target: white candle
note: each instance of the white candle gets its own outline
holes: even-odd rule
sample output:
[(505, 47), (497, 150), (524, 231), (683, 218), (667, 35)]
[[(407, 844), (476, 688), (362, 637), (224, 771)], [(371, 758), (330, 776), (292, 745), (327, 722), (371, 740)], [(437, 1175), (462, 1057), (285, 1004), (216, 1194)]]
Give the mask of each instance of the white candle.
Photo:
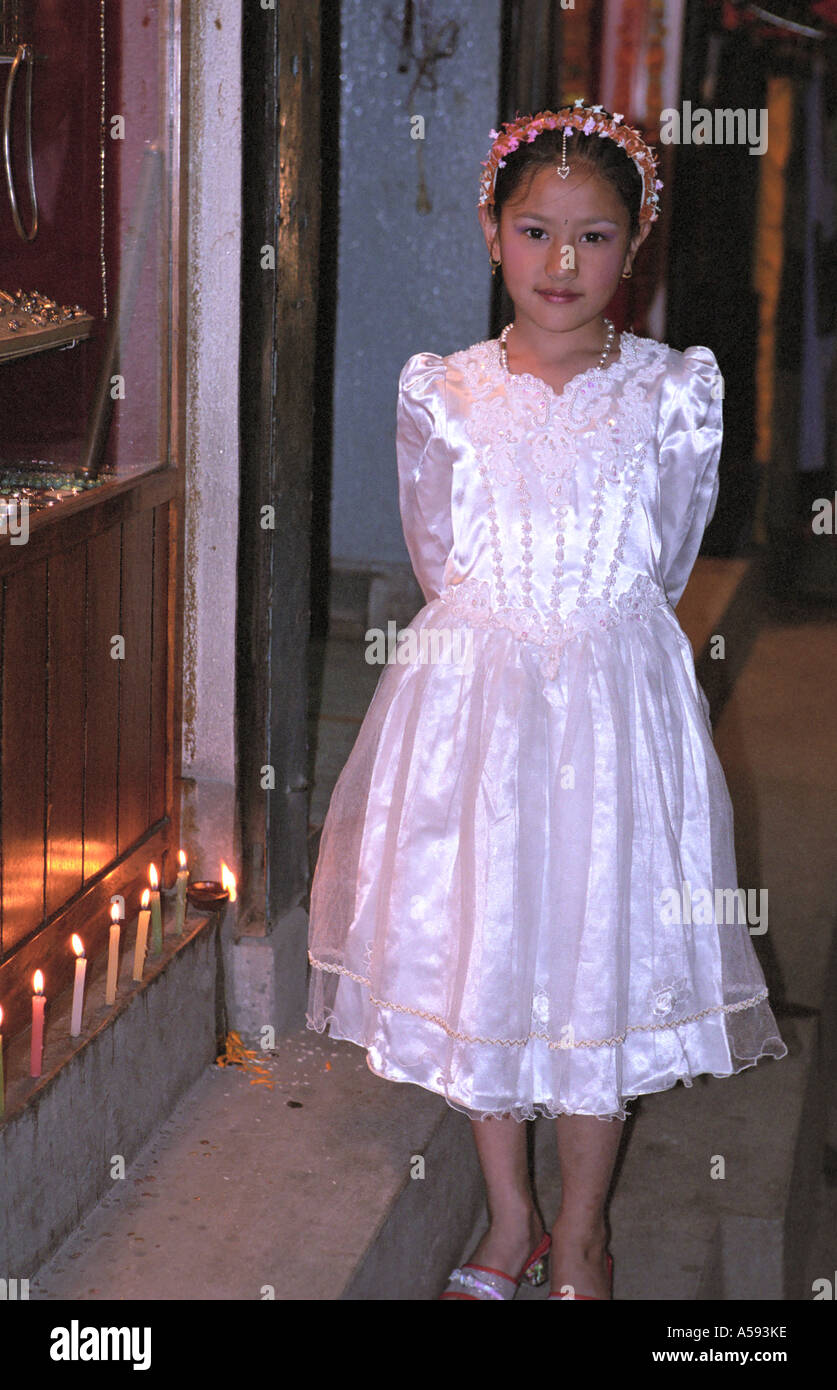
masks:
[(142, 979), (146, 953), (150, 914), (149, 904), (150, 898), (150, 889), (145, 889), (142, 894), (141, 901), (141, 909), (138, 919), (137, 932), (134, 957), (133, 980), (138, 981)]
[(42, 970), (35, 970), (33, 978), (34, 992), (32, 998), (32, 1025), (30, 1059), (30, 1074), (34, 1077), (40, 1076), (42, 1068), (45, 998), (43, 994), (44, 978)]
[(111, 925), (109, 935), (109, 946), (105, 1002), (107, 1006), (115, 1003), (119, 960), (120, 928), (119, 921), (119, 908), (117, 904), (113, 904), (111, 908)]
[(175, 923), (175, 933), (181, 935), (184, 927), (186, 907), (186, 893), (189, 876), (186, 857), (182, 848), (179, 852), (180, 869), (177, 874), (176, 882)]
[(82, 1021), (84, 990), (87, 963), (84, 953), (84, 946), (78, 934), (73, 934), (72, 941), (72, 946), (76, 956), (70, 1032), (71, 1036), (78, 1036), (82, 1028)]

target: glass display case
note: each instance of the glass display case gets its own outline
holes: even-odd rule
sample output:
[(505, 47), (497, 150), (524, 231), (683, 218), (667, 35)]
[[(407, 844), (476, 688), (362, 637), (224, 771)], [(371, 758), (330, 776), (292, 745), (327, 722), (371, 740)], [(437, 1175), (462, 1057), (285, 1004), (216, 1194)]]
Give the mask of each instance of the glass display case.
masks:
[(45, 971), (50, 992), (60, 992), (71, 980), (70, 932), (79, 931), (89, 953), (101, 947), (107, 933), (109, 898), (120, 893), (132, 912), (153, 859), (167, 884), (177, 820), (174, 788), (179, 769), (180, 582), (182, 513), (182, 380), (180, 171), (182, 42), (179, 0), (0, 0), (0, 85), (3, 128), (0, 183), (0, 925), (0, 994), (7, 1035), (25, 1025), (33, 967)]
[[(166, 462), (170, 451), (169, 355), (171, 346), (172, 214), (175, 7), (162, 0), (0, 0), (0, 86), (3, 90), (3, 174), (0, 183), (0, 393), (3, 415), (0, 461), (6, 495), (14, 491), (16, 469), (33, 490), (39, 473), (47, 474), (51, 502), (64, 485), (71, 491), (96, 479), (134, 476)], [(23, 493), (37, 507), (35, 490)]]

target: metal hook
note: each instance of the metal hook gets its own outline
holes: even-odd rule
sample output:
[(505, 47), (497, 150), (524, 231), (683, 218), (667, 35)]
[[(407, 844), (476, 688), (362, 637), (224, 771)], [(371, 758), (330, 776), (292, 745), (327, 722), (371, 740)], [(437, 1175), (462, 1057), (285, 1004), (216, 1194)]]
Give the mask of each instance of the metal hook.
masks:
[[(32, 88), (34, 65), (34, 52), (28, 44), (20, 44), (12, 61), (6, 85), (3, 120), (3, 154), (6, 178), (12, 214), (17, 234), (25, 241), (33, 241), (38, 232), (38, 210), (34, 176), (32, 141)], [(26, 95), (26, 152), (28, 183), (32, 213), (32, 227), (30, 232), (25, 231), (19, 214), (14, 182), (11, 158), (11, 123), (14, 86), (18, 68), (28, 59)]]

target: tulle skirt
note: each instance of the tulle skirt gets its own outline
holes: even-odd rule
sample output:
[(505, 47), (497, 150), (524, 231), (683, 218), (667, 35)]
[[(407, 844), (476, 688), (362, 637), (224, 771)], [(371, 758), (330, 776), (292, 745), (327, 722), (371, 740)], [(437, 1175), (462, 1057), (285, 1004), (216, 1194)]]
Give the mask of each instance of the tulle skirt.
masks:
[(696, 679), (691, 648), (668, 603), (635, 618), (580, 632), (565, 644), (556, 670), (546, 669), (543, 649), (502, 627), (470, 627), (465, 635), (469, 657), (455, 664), (462, 620), (439, 598), (422, 609), (410, 626), (415, 634), (448, 628), (450, 659), (387, 664), (331, 798), (310, 893), (308, 1027), (363, 1046), (373, 1073), (433, 1090), (470, 1117), (578, 1114), (625, 1119), (625, 1102), (701, 1075), (730, 1076), (765, 1056), (786, 1056), (751, 939), (765, 930), (737, 885), (731, 801), (712, 739), (706, 699)]

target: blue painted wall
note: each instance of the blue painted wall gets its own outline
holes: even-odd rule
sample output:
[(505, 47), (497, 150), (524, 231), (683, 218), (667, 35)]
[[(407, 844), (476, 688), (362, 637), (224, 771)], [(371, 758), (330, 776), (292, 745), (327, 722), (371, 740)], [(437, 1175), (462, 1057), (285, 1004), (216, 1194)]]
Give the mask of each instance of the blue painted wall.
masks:
[[(332, 565), (339, 568), (409, 563), (399, 519), (395, 446), (395, 416), (398, 374), (408, 357), (419, 350), (447, 354), (488, 336), (492, 276), (477, 213), (478, 179), (497, 118), (500, 50), (500, 0), (434, 0), (432, 18), (434, 28), (451, 19), (460, 25), (455, 54), (435, 64), (436, 91), (417, 90), (409, 111), (405, 103), (417, 71), (413, 62), (407, 74), (398, 73), (399, 44), (384, 25), (385, 10), (403, 14), (403, 5), (373, 0), (344, 0), (341, 11), (340, 213), (331, 536)], [(418, 211), (419, 167), (410, 116), (424, 116), (423, 164), (430, 212)]]

